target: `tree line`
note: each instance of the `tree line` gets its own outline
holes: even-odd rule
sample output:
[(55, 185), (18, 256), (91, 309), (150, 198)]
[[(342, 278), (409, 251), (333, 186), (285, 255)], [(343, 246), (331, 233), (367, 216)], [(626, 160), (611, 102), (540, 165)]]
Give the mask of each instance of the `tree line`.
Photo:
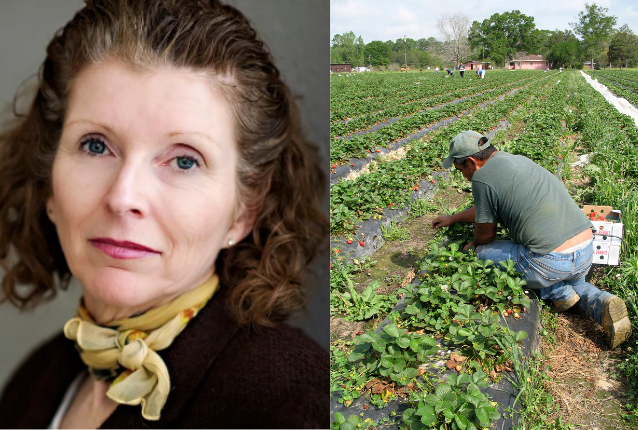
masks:
[(438, 18), (437, 25), (442, 41), (433, 37), (416, 40), (408, 37), (385, 41), (372, 41), (365, 45), (361, 36), (357, 36), (351, 31), (333, 36), (331, 46), (331, 63), (350, 63), (354, 67), (364, 66), (387, 67), (392, 64), (420, 68), (429, 66), (454, 67), (467, 60), (490, 61), (494, 67), (507, 67), (509, 62), (524, 55), (537, 54), (548, 60), (553, 68), (582, 68), (585, 61), (589, 61), (602, 68), (614, 66), (629, 67), (638, 65), (638, 38), (626, 24), (616, 29), (617, 17), (609, 15), (607, 8), (585, 3), (585, 10), (580, 12), (577, 21), (569, 24), (571, 28), (563, 30), (541, 30), (535, 27), (534, 17), (525, 15), (518, 10), (494, 14), (481, 22), (475, 21), (471, 23), (464, 13), (446, 14)]

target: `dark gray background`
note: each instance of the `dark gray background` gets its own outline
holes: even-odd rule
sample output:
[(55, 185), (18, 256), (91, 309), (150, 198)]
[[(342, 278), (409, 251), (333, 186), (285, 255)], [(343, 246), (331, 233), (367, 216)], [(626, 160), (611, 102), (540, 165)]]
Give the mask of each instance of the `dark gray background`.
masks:
[[(319, 146), (321, 154), (320, 166), (328, 166), (329, 152), (329, 48), (329, 0), (226, 0), (245, 14), (269, 47), (284, 78), (297, 96), (302, 111), (304, 127), (310, 139)], [(23, 82), (23, 91), (28, 90), (46, 54), (44, 49), (57, 30), (65, 25), (84, 4), (82, 0), (0, 0), (0, 119), (5, 121), (10, 114), (14, 95)], [(74, 315), (81, 292), (78, 283), (73, 282), (68, 292), (61, 292), (55, 300), (28, 313), (20, 313), (9, 304), (0, 305), (0, 391), (11, 373), (30, 350), (60, 330), (65, 322)], [(329, 283), (328, 254), (324, 253), (313, 261), (314, 275), (309, 275), (308, 280), (311, 289), (308, 312), (293, 319), (290, 323), (300, 327), (327, 349), (329, 344)], [(326, 187), (323, 198), (323, 206), (327, 215), (329, 194)], [(323, 245), (329, 244), (327, 236)]]

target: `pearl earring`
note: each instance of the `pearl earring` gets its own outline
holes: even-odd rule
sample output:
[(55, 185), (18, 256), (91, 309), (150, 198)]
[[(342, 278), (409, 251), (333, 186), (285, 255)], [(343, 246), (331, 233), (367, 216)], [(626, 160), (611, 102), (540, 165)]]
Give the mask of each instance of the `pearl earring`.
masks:
[(236, 243), (235, 242), (233, 239), (229, 239), (228, 241), (228, 245), (231, 246), (232, 246)]

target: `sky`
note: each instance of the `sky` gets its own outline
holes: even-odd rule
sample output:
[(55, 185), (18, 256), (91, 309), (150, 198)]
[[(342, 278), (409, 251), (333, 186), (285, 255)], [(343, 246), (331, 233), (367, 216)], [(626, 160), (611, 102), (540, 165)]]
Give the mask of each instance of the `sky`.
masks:
[(626, 24), (638, 35), (638, 0), (600, 0), (596, 1), (576, 0), (490, 0), (483, 1), (427, 0), (330, 0), (330, 37), (350, 31), (357, 36), (361, 36), (366, 44), (374, 40), (386, 41), (390, 40), (395, 41), (405, 35), (415, 40), (432, 37), (442, 41), (442, 37), (435, 25), (443, 13), (453, 14), (460, 11), (469, 16), (470, 24), (474, 21), (482, 22), (493, 14), (517, 10), (528, 16), (533, 16), (536, 27), (542, 30), (571, 29), (570, 22), (577, 22), (579, 12), (585, 10), (585, 3), (594, 3), (599, 6), (609, 8), (607, 15), (617, 16), (616, 28)]

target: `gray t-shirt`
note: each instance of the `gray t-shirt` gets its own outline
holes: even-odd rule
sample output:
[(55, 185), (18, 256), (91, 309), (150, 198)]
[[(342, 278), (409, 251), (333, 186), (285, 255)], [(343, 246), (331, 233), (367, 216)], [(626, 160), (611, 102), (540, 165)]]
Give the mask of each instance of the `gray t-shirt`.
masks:
[(476, 223), (499, 223), (509, 228), (512, 240), (538, 254), (547, 254), (571, 238), (591, 227), (591, 223), (573, 200), (558, 178), (526, 157), (499, 151), (494, 154), (483, 166), (474, 173), (472, 181), (472, 188), (476, 209)]

